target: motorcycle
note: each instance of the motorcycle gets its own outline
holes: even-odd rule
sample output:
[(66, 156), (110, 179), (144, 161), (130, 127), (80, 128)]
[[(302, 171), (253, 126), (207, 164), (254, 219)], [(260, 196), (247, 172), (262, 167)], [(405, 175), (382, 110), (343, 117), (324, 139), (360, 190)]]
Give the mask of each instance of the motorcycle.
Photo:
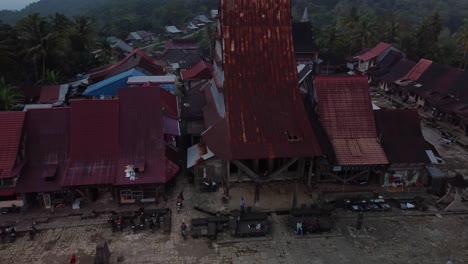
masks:
[(12, 243), (16, 241), (16, 230), (14, 226), (11, 227), (6, 230), (6, 232), (8, 235), (8, 239), (10, 243)]
[(181, 226), (181, 234), (184, 239), (185, 240), (186, 240), (187, 232), (187, 227), (184, 222)]
[(182, 202), (178, 201), (180, 202), (177, 202), (177, 212), (179, 215), (180, 211), (180, 210), (182, 206)]

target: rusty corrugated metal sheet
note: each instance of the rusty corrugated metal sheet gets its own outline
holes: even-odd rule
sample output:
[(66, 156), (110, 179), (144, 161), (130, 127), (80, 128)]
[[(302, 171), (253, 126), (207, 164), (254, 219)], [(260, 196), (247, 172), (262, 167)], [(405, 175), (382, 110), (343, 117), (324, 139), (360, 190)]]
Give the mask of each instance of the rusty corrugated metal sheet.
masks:
[(377, 57), (383, 53), (385, 51), (391, 47), (391, 45), (383, 42), (380, 42), (379, 44), (370, 50), (363, 54), (358, 56), (358, 59), (365, 61), (368, 61), (373, 59)]
[(432, 61), (425, 59), (421, 59), (402, 79), (402, 81), (406, 80), (417, 81), (424, 72), (431, 66), (432, 62)]
[[(158, 87), (133, 87), (119, 90), (119, 165), (116, 174), (114, 185), (125, 185), (159, 183), (165, 183), (173, 177), (178, 170), (178, 166), (165, 157), (165, 151), (163, 125), (163, 98), (161, 93), (166, 91)], [(143, 162), (145, 171), (142, 173), (137, 173), (136, 179), (132, 181), (125, 177), (124, 167), (128, 165), (134, 165), (139, 162)]]
[(16, 176), (12, 174), (17, 156), (20, 143), (25, 115), (25, 112), (0, 112), (0, 178), (7, 178)]
[(303, 103), (298, 88), (298, 79), (292, 40), (290, 4), (290, 0), (222, 0), (220, 9), (223, 50), (224, 85), (223, 89), (226, 113), (225, 117), (217, 121), (204, 133), (203, 138), (219, 159), (243, 159), (293, 157), (299, 157), (320, 155), (321, 151), (311, 127), (307, 119)]
[[(70, 115), (70, 108), (65, 107), (61, 108), (39, 109), (27, 110), (25, 124), (25, 130), (27, 134), (26, 143), (28, 162), (19, 179), (17, 185), (17, 190), (22, 193), (55, 191), (60, 190), (62, 178), (65, 172), (69, 151)], [(46, 180), (44, 176), (50, 177), (55, 175), (54, 180)]]
[(119, 107), (118, 100), (72, 100), (71, 111), (70, 142), (70, 157), (68, 162), (66, 174), (63, 179), (62, 186), (77, 186), (96, 185), (111, 184), (114, 180), (118, 154), (118, 121)]
[(316, 99), (318, 103), (320, 121), (332, 143), (336, 156), (337, 163), (340, 165), (371, 165), (388, 164), (384, 151), (378, 142), (374, 120), (367, 77), (365, 76), (317, 76), (314, 82), (314, 86), (316, 94)]

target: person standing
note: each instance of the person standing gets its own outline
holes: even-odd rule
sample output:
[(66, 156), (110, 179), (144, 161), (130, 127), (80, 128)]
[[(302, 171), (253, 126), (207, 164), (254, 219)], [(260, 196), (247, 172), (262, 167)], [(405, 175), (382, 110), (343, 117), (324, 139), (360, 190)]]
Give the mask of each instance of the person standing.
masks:
[(245, 211), (245, 201), (244, 197), (242, 197), (240, 203), (241, 214), (242, 213), (246, 212)]
[(298, 235), (303, 235), (303, 227), (302, 222), (298, 221), (296, 225), (296, 230)]

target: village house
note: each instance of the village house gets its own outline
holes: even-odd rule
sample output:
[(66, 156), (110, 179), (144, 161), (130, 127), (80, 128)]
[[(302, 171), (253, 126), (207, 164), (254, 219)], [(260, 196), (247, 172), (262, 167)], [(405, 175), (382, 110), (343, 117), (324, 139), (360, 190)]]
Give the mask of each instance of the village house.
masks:
[(60, 107), (48, 109), (35, 109), (27, 110), (23, 129), (26, 136), (26, 151), (27, 163), (17, 183), (16, 191), (24, 195), (25, 203), (28, 207), (48, 208), (63, 205), (69, 194), (63, 190), (61, 185), (66, 169), (69, 154), (70, 118), (70, 108), (66, 107)]
[(411, 87), (415, 85), (418, 86), (417, 82), (423, 73), (429, 68), (432, 63), (432, 61), (424, 59), (420, 59), (415, 65), (407, 74), (396, 81), (397, 88), (403, 96), (405, 98), (410, 102), (416, 103), (420, 105), (424, 104), (421, 97), (416, 94), (412, 91)]
[(188, 91), (192, 88), (190, 87), (194, 87), (207, 81), (212, 79), (212, 77), (213, 65), (203, 60), (200, 61), (200, 62), (191, 68), (180, 72), (181, 80), (181, 81), (185, 83), (185, 86)]
[(359, 60), (357, 70), (362, 74), (366, 73), (368, 69), (376, 65), (382, 60), (384, 59), (387, 54), (391, 51), (396, 51), (401, 53), (398, 49), (394, 48), (391, 44), (383, 43), (385, 42), (381, 42), (373, 48), (366, 52), (362, 54), (355, 56), (355, 58)]
[(95, 84), (99, 82), (119, 74), (126, 72), (130, 70), (135, 69), (147, 75), (165, 75), (165, 67), (168, 65), (163, 62), (153, 59), (142, 51), (138, 49), (136, 49), (126, 57), (116, 63), (99, 68), (94, 70), (87, 75), (87, 79), (90, 84)]
[(421, 190), (428, 185), (430, 181), (426, 166), (433, 164), (437, 164), (442, 161), (439, 157), (437, 150), (429, 143), (425, 140), (421, 131), (419, 115), (417, 110), (405, 109), (382, 109), (374, 111), (378, 137), (390, 164), (384, 176), (381, 180), (381, 184), (389, 191), (402, 191)]
[[(203, 109), (205, 130), (202, 134), (201, 143), (189, 148), (187, 160), (192, 162), (188, 166), (195, 166), (195, 177), (206, 177), (214, 181), (223, 182), (225, 195), (229, 196), (229, 182), (253, 181), (257, 183), (291, 179), (302, 180), (309, 177), (309, 170), (313, 165), (313, 158), (322, 154), (314, 133), (307, 119), (303, 118), (305, 112), (298, 86), (298, 77), (292, 39), (290, 1), (243, 1), (234, 5), (229, 1), (222, 0), (220, 6), (220, 16), (216, 34), (213, 82), (210, 87), (205, 87), (206, 105)], [(248, 11), (250, 16), (241, 16), (237, 14)], [(259, 189), (257, 188), (255, 201), (259, 200)], [(264, 27), (253, 26), (261, 23)], [(264, 13), (267, 8), (271, 12)]]
[(171, 71), (175, 73), (175, 72), (192, 68), (202, 60), (201, 52), (196, 41), (192, 40), (184, 39), (171, 39), (166, 44), (165, 49), (162, 53), (157, 56), (158, 60), (165, 62), (169, 67)]
[(378, 88), (382, 90), (391, 94), (396, 93), (402, 96), (401, 92), (396, 86), (395, 82), (406, 75), (415, 65), (416, 63), (412, 61), (407, 59), (400, 53), (395, 51), (391, 51), (384, 59), (375, 66), (371, 68), (366, 72), (371, 79), (373, 84), (376, 84)]
[(323, 148), (327, 155), (326, 159), (322, 160), (316, 175), (316, 182), (336, 181), (342, 184), (363, 183), (376, 184), (383, 173), (385, 167), (389, 163), (379, 142), (375, 126), (373, 112), (368, 83), (366, 76), (316, 76), (314, 84), (312, 108), (314, 112), (309, 114), (317, 116), (321, 126), (329, 141), (320, 139)]
[(16, 189), (18, 179), (27, 161), (25, 143), (26, 135), (23, 131), (23, 127), (25, 115), (25, 112), (0, 112), (0, 193), (0, 208), (9, 207), (22, 207), (24, 203), (22, 195)]
[(137, 45), (148, 44), (156, 40), (156, 39), (153, 33), (146, 31), (136, 31), (134, 32), (130, 32), (126, 39), (126, 42), (133, 46)]

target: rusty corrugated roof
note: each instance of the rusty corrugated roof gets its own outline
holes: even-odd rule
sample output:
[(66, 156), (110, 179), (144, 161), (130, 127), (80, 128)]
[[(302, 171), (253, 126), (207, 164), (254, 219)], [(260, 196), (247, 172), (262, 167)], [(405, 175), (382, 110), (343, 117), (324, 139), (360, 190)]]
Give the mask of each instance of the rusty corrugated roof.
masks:
[[(19, 179), (17, 185), (17, 190), (22, 193), (55, 191), (60, 190), (62, 177), (64, 175), (68, 158), (69, 150), (70, 108), (65, 107), (61, 108), (37, 109), (28, 110), (26, 114), (25, 125), (25, 130), (27, 134), (26, 143), (28, 162)], [(49, 180), (44, 177), (54, 177), (53, 180)]]
[(379, 44), (370, 50), (363, 54), (358, 56), (357, 58), (360, 60), (367, 61), (371, 60), (379, 56), (385, 51), (391, 47), (391, 45), (383, 42), (380, 42)]
[(292, 40), (290, 0), (264, 0), (260, 1), (242, 0), (234, 1), (222, 0), (220, 9), (221, 13), (221, 35), (223, 47), (223, 57), (224, 81), (222, 93), (212, 100), (218, 104), (210, 109), (217, 109), (219, 115), (220, 101), (224, 101), (226, 111), (221, 110), (221, 120), (213, 119), (213, 123), (203, 135), (203, 139), (219, 159), (240, 159), (302, 157), (320, 155), (321, 151), (307, 117), (298, 87), (298, 79)]
[(20, 144), (20, 143), (25, 115), (25, 112), (0, 112), (0, 174), (0, 178), (7, 178), (16, 176), (17, 175), (12, 175)]
[(314, 87), (318, 104), (319, 119), (332, 143), (336, 156), (337, 163), (340, 165), (371, 165), (388, 164), (388, 162), (382, 148), (378, 142), (372, 109), (371, 100), (367, 77), (365, 76), (317, 76), (314, 82)]

